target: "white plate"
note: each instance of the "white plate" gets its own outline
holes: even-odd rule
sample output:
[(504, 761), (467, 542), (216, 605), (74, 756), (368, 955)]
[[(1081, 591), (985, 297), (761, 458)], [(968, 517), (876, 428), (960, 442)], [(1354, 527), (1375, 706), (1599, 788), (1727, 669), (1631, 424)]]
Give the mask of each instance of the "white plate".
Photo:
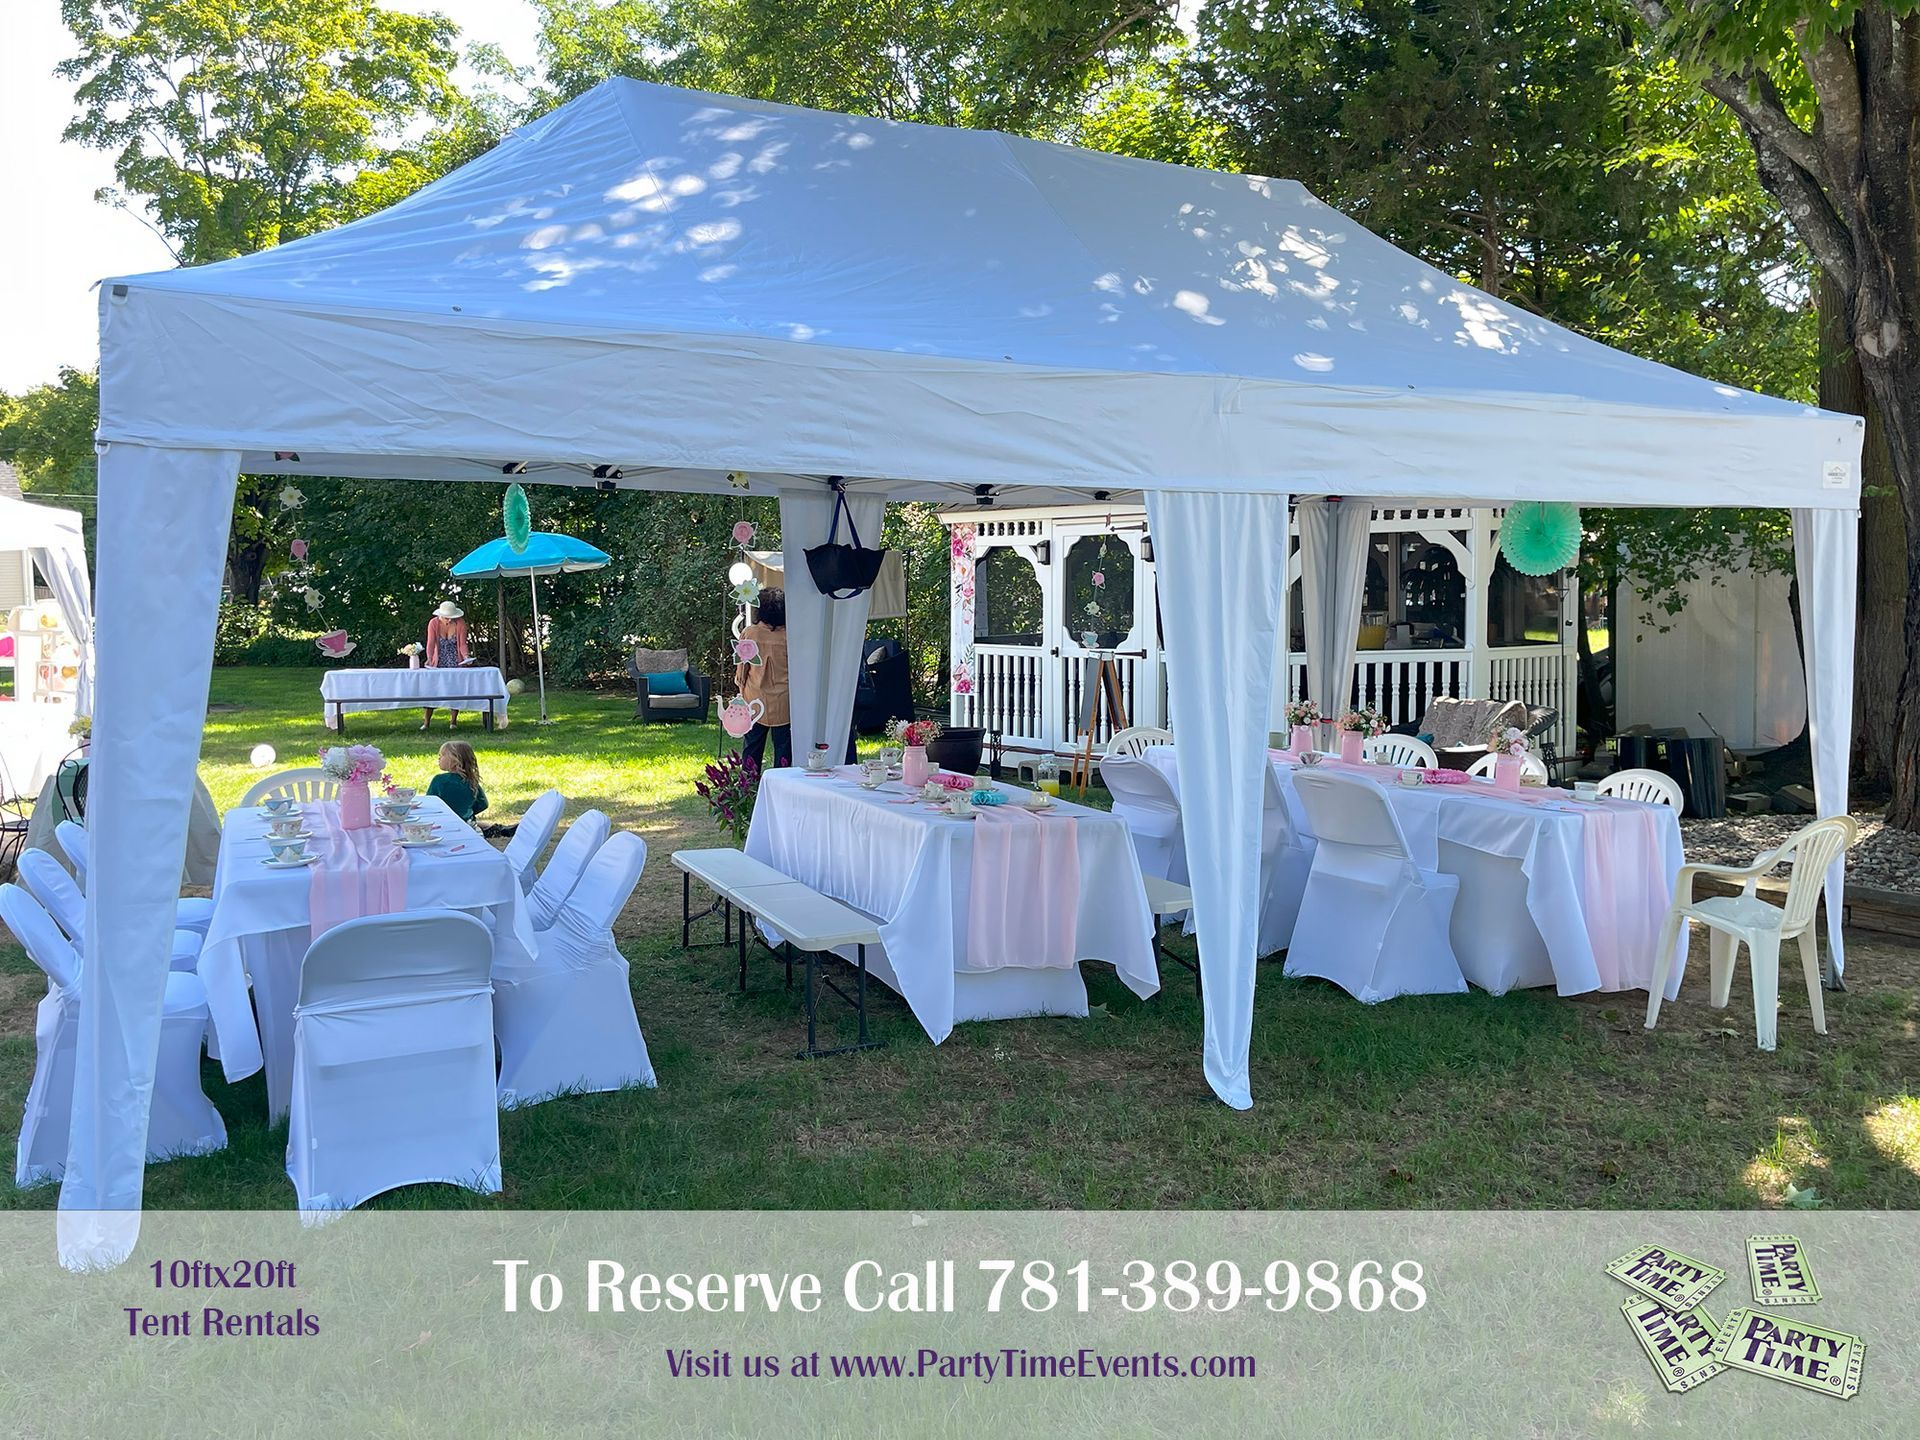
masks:
[(260, 807), (260, 813), (264, 819), (289, 819), (303, 816), (303, 810), (297, 805), (288, 809), (280, 811), (268, 810), (264, 807)]
[(287, 861), (276, 859), (270, 856), (262, 859), (261, 863), (269, 868), (282, 869), (305, 868), (318, 861), (321, 857), (316, 854), (309, 854), (297, 860)]

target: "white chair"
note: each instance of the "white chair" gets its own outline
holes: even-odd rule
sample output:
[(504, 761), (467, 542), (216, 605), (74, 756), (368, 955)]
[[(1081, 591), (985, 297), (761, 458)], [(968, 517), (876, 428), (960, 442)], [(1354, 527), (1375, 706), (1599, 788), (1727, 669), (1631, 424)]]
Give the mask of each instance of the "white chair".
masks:
[(1455, 878), (1418, 868), (1394, 813), (1377, 785), (1362, 779), (1302, 773), (1294, 777), (1295, 787), (1317, 841), (1311, 872), (1283, 971), (1288, 976), (1314, 976), (1332, 981), (1364, 1003), (1377, 1003), (1400, 995), (1461, 993), (1467, 987), (1449, 940), (1450, 916), (1457, 892)]
[(1127, 821), (1143, 875), (1183, 882), (1187, 879), (1179, 800), (1165, 776), (1143, 759), (1109, 754), (1097, 763), (1102, 779), (1113, 798), (1113, 811)]
[(1139, 726), (1121, 730), (1110, 739), (1104, 751), (1104, 756), (1117, 756), (1129, 758), (1138, 758), (1149, 748), (1174, 744), (1174, 738), (1170, 731), (1155, 727)]
[(1529, 881), (1520, 859), (1490, 853), (1443, 837), (1437, 839), (1440, 871), (1458, 880), (1458, 894), (1452, 911), (1449, 933), (1458, 965), (1469, 984), (1496, 996), (1513, 990), (1554, 986), (1557, 982), (1547, 944), (1528, 907)]
[[(1776, 1049), (1780, 947), (1783, 940), (1797, 940), (1815, 1032), (1825, 1035), (1826, 1027), (1815, 917), (1830, 863), (1857, 840), (1859, 826), (1849, 817), (1829, 817), (1802, 828), (1774, 850), (1760, 855), (1748, 866), (1685, 865), (1678, 874), (1674, 899), (1663, 927), (1645, 1023), (1649, 1030), (1655, 1026), (1683, 920), (1696, 920), (1710, 929), (1710, 1004), (1723, 1009), (1729, 1003), (1732, 975), (1739, 945), (1745, 942), (1750, 956), (1758, 1049), (1769, 1051)], [(1756, 881), (1789, 859), (1793, 864), (1783, 907), (1758, 898)], [(1692, 900), (1694, 878), (1703, 874), (1743, 882), (1742, 894)]]
[(1390, 765), (1430, 769), (1439, 768), (1438, 756), (1430, 746), (1416, 736), (1384, 734), (1365, 739), (1363, 743), (1363, 756), (1368, 761)]
[(1262, 896), (1257, 954), (1264, 957), (1289, 947), (1312, 868), (1316, 842), (1313, 836), (1303, 835), (1294, 826), (1280, 781), (1271, 764), (1265, 767), (1262, 821)]
[(300, 802), (334, 800), (338, 798), (340, 781), (319, 767), (305, 767), (282, 772), (259, 780), (246, 793), (239, 808), (250, 808), (260, 805), (267, 799), (285, 796)]
[[(84, 992), (83, 959), (42, 906), (26, 891), (15, 885), (0, 885), (0, 918), (47, 977), (49, 990), (39, 1004), (35, 1027), (36, 1059), (17, 1142), (15, 1184), (24, 1187), (63, 1175), (69, 1137), (80, 1009)], [(146, 1159), (151, 1163), (225, 1148), (227, 1136), (221, 1116), (200, 1088), (200, 1045), (209, 1020), (204, 990), (196, 976), (172, 973), (167, 976), (147, 1129)]]
[(404, 1184), (441, 1182), (490, 1193), (500, 1189), (500, 1148), (494, 1084), (494, 1042), (489, 974), (494, 946), (487, 925), (465, 913), (427, 910), (352, 919), (324, 933), (304, 954), (295, 1024), (287, 1167), (302, 1211), (344, 1210)]
[(1678, 784), (1670, 777), (1662, 772), (1644, 768), (1629, 768), (1616, 771), (1602, 779), (1596, 787), (1597, 793), (1638, 801), (1667, 805), (1677, 812), (1684, 808), (1684, 796)]
[[(80, 824), (71, 820), (63, 820), (55, 827), (55, 837), (72, 870), (81, 892), (85, 894), (90, 866), (90, 833)], [(204, 939), (210, 927), (213, 915), (213, 901), (207, 897), (183, 897), (177, 900), (174, 921), (176, 929), (190, 931)]]
[(525, 1106), (565, 1093), (591, 1093), (657, 1083), (633, 1004), (627, 962), (616, 947), (611, 928), (641, 876), (648, 851), (643, 838), (629, 833), (615, 833), (601, 846), (550, 927), (539, 933), (537, 961), (532, 966), (494, 967), (494, 1026), (501, 1056), (497, 1087), (501, 1107)]
[[(52, 917), (70, 942), (83, 954), (87, 951), (86, 912), (85, 896), (73, 879), (54, 857), (43, 849), (22, 852), (18, 860), (19, 878), (27, 889)], [(169, 970), (181, 973), (195, 973), (203, 941), (200, 933), (176, 928), (172, 935)]]
[(510, 866), (521, 885), (523, 893), (530, 893), (534, 885), (536, 863), (550, 841), (564, 808), (564, 798), (558, 790), (550, 789), (533, 802), (522, 816), (504, 852)]
[[(1530, 750), (1521, 757), (1523, 778), (1534, 777), (1543, 783), (1547, 782), (1549, 774), (1546, 764)], [(1496, 753), (1490, 752), (1471, 764), (1466, 773), (1475, 777), (1491, 779), (1494, 773), (1498, 757)]]
[(574, 820), (561, 838), (528, 895), (532, 921), (536, 931), (551, 926), (595, 854), (606, 840), (611, 829), (609, 819), (599, 810), (589, 810)]

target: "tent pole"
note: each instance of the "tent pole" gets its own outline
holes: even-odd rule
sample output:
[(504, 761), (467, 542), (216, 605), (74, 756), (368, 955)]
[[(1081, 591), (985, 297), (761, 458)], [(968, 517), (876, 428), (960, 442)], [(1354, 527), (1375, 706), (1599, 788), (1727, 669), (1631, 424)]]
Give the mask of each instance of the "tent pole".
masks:
[(541, 633), (537, 591), (537, 576), (530, 573), (529, 577), (532, 609), (532, 620), (534, 636), (536, 644), (536, 659), (540, 700), (540, 724), (548, 723), (548, 718), (544, 684), (544, 672), (543, 645)]

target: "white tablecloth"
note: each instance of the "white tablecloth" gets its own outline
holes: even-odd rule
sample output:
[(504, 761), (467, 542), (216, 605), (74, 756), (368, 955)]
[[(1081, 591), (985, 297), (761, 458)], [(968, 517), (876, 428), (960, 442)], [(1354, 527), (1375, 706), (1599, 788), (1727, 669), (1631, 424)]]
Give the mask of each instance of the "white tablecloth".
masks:
[[(232, 1082), (257, 1072), (269, 1058), (275, 1071), (291, 1064), (292, 1004), (297, 997), (299, 965), (309, 942), (311, 869), (273, 869), (261, 863), (268, 854), (262, 810), (238, 807), (226, 815), (213, 891), (214, 915), (197, 967), (208, 996), (223, 1071)], [(485, 919), (495, 935), (495, 963), (531, 963), (535, 954), (532, 924), (518, 880), (503, 856), (436, 799), (426, 798), (422, 816), (439, 824), (442, 847), (410, 851), (406, 909), (455, 908)], [(257, 1032), (247, 992), (250, 975), (264, 1036)], [(269, 1073), (270, 1102), (283, 1098), (282, 1077)], [(464, 845), (458, 853), (440, 854), (437, 850)]]
[(473, 665), (456, 667), (337, 669), (327, 671), (322, 678), (323, 721), (329, 729), (337, 728), (339, 712), (411, 709), (430, 707), (486, 710), (490, 701), (498, 729), (508, 726), (506, 682), (498, 666)]
[[(1378, 781), (1401, 824), (1416, 864), (1425, 869), (1447, 871), (1438, 842), (1442, 839), (1493, 856), (1518, 860), (1527, 881), (1527, 909), (1547, 947), (1558, 993), (1571, 996), (1604, 988), (1587, 923), (1586, 823), (1580, 807), (1570, 801), (1524, 800), (1501, 794), (1489, 782), (1405, 787), (1395, 784), (1396, 768), (1381, 766)], [(1652, 812), (1661, 850), (1656, 863), (1665, 880), (1664, 891), (1641, 897), (1656, 936), (1684, 857), (1677, 814), (1667, 806), (1640, 806)], [(1291, 781), (1300, 768), (1290, 760), (1274, 761), (1295, 829), (1305, 836), (1313, 833)], [(1651, 983), (1654, 956), (1632, 955), (1632, 976), (1612, 989), (1646, 989)], [(1173, 746), (1149, 748), (1145, 757), (1178, 788)], [(1683, 932), (1668, 987), (1668, 999), (1676, 995), (1683, 976), (1686, 937)], [(1330, 773), (1353, 777), (1360, 768), (1341, 766)], [(1609, 804), (1629, 806), (1640, 802), (1609, 800)]]
[(0, 763), (14, 793), (0, 798), (35, 797), (62, 760), (79, 742), (68, 733), (75, 714), (70, 705), (0, 701)]
[[(745, 848), (749, 855), (877, 920), (887, 962), (898, 989), (934, 1043), (944, 1040), (956, 1021), (956, 971), (967, 982), (1028, 967), (1034, 958), (1008, 954), (999, 973), (967, 967), (974, 821), (956, 820), (909, 799), (897, 782), (871, 793), (840, 773), (831, 778), (810, 777), (797, 768), (765, 772)], [(1110, 963), (1133, 992), (1147, 998), (1160, 987), (1152, 946), (1152, 923), (1130, 834), (1120, 817), (1063, 802), (1061, 808), (1076, 818), (1080, 875), (1075, 956)]]

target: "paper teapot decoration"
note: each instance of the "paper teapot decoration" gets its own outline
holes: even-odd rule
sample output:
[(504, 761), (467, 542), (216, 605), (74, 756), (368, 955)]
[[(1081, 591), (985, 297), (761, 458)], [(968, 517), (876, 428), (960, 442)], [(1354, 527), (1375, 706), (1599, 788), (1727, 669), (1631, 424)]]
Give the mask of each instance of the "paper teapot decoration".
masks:
[(720, 718), (722, 727), (729, 736), (736, 738), (744, 737), (759, 721), (765, 710), (763, 702), (757, 699), (750, 702), (741, 697), (737, 696), (722, 709)]

